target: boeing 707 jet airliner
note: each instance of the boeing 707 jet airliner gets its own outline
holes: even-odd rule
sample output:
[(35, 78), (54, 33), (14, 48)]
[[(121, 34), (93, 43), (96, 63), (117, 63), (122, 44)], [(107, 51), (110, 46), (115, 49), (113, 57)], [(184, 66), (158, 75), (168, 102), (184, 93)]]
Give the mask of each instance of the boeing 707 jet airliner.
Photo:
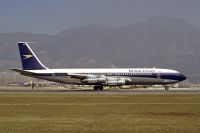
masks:
[(169, 88), (168, 84), (173, 84), (177, 83), (186, 79), (186, 76), (177, 71), (168, 69), (146, 68), (105, 68), (99, 69), (101, 68), (75, 69), (50, 69), (43, 65), (29, 46), (27, 42), (18, 42), (18, 45), (21, 59), (22, 67), (24, 69), (15, 69), (11, 68), (11, 70), (18, 72), (23, 75), (36, 78), (41, 79), (57, 82), (66, 84), (83, 85), (92, 85), (94, 90), (103, 90), (104, 85), (105, 86), (111, 86), (134, 85), (161, 85), (165, 86), (165, 89), (168, 90)]

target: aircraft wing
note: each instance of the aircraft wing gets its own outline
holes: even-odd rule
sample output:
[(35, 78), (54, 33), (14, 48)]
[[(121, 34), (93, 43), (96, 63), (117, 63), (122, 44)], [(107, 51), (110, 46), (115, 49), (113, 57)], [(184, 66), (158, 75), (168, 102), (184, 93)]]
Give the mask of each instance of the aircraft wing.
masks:
[(111, 80), (117, 80), (121, 79), (131, 82), (131, 79), (127, 77), (122, 77), (124, 76), (120, 77), (111, 77), (103, 75), (88, 75), (78, 74), (70, 73), (72, 74), (68, 73), (68, 76), (72, 77), (70, 78), (82, 79), (80, 80), (87, 79), (95, 79), (93, 80), (97, 79), (96, 80), (100, 79)]
[[(98, 76), (94, 75), (86, 75), (80, 74), (68, 73), (68, 77), (69, 76), (72, 78), (81, 79), (90, 78), (94, 77), (94, 78)], [(97, 77), (106, 77), (104, 75), (100, 75)]]
[[(91, 77), (97, 77), (94, 75), (87, 75), (79, 74), (71, 73), (67, 73), (67, 76), (70, 76), (71, 78), (80, 79), (91, 78), (89, 77), (93, 78)], [(19, 69), (13, 68), (8, 69), (16, 72), (17, 72), (21, 74), (27, 75), (31, 75), (35, 73), (33, 72), (31, 72)], [(103, 74), (102, 76), (104, 76)]]

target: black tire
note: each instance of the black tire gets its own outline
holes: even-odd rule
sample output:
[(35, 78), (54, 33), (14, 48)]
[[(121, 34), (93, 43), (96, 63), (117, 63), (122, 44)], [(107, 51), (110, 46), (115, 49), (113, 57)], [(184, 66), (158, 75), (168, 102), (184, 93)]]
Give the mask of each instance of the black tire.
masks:
[(99, 90), (103, 90), (103, 86), (99, 86)]
[(94, 91), (98, 90), (98, 86), (95, 86), (93, 87)]
[(169, 90), (169, 86), (165, 86), (165, 90)]

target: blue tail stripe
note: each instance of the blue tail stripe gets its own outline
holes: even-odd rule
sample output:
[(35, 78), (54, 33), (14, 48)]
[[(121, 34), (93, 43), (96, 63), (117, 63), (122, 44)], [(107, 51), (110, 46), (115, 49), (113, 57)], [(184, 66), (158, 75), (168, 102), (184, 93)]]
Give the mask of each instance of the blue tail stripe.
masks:
[(47, 69), (40, 61), (34, 53), (30, 48), (27, 43), (20, 42), (19, 44), (18, 42), (18, 45), (20, 53), (21, 60), (22, 64), (23, 70), (34, 70)]

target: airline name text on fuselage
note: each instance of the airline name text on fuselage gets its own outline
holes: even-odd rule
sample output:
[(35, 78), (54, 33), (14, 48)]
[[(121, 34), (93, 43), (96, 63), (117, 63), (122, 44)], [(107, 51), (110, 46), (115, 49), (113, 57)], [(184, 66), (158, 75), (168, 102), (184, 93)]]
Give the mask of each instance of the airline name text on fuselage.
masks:
[(146, 70), (148, 69), (144, 70), (139, 70), (141, 69), (137, 70), (134, 70), (130, 69), (129, 72), (132, 73), (155, 73), (155, 70)]

